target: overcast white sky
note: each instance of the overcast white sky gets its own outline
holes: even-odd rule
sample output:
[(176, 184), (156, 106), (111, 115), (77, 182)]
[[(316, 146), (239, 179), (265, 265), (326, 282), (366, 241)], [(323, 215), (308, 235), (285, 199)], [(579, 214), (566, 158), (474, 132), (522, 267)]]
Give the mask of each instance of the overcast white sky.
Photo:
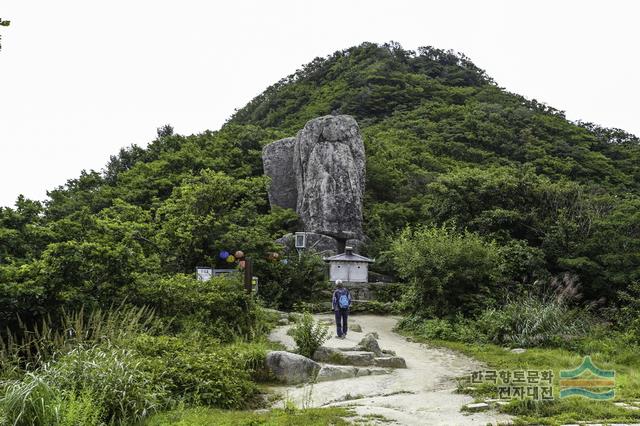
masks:
[(640, 134), (638, 103), (640, 99), (639, 1), (478, 1), (333, 0), (303, 1), (204, 1), (114, 0), (101, 2), (81, 0), (0, 0), (0, 18), (12, 20), (10, 27), (0, 27), (3, 48), (0, 54), (0, 206), (12, 206), (19, 193), (33, 199), (44, 199), (47, 191), (78, 175), (83, 168), (100, 170), (119, 148), (135, 143), (143, 146), (155, 137), (156, 128), (170, 122), (180, 135), (219, 128), (230, 115), (270, 85), (316, 57), (366, 41), (383, 42), (394, 40), (411, 49), (427, 44), (463, 52), (505, 88), (565, 110), (569, 119), (582, 119)]

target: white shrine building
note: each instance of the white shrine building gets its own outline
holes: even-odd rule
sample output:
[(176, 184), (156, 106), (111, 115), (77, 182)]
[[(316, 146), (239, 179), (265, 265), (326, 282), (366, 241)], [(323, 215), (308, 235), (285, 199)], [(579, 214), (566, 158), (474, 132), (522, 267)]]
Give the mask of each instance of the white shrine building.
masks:
[(368, 283), (368, 267), (370, 263), (374, 263), (374, 260), (354, 253), (352, 247), (347, 246), (344, 253), (325, 258), (323, 260), (329, 264), (329, 275), (331, 281), (341, 280), (346, 283)]

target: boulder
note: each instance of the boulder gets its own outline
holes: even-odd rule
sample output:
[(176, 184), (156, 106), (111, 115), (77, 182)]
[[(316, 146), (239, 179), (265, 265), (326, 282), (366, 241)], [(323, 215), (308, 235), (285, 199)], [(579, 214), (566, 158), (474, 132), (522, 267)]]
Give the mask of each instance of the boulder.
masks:
[(321, 362), (334, 362), (342, 359), (342, 351), (338, 349), (324, 346), (320, 346), (314, 353), (312, 357), (314, 361)]
[(375, 354), (371, 352), (365, 351), (352, 351), (348, 352), (342, 352), (342, 363), (347, 365), (362, 366), (367, 366), (374, 365)]
[(321, 367), (318, 363), (301, 355), (283, 351), (271, 351), (267, 353), (265, 363), (270, 372), (275, 376), (278, 381), (289, 384), (299, 384), (314, 381)]
[(362, 332), (362, 327), (358, 324), (349, 324), (348, 326), (348, 330), (350, 331), (357, 332)]
[(320, 233), (344, 240), (351, 239), (359, 239), (362, 235), (362, 209), (365, 184), (365, 154), (363, 142), (357, 123), (352, 117), (345, 115), (321, 117), (308, 121), (302, 130), (297, 134), (294, 146), (293, 165), (297, 188), (297, 211), (304, 225), (306, 231)]
[(367, 333), (363, 339), (359, 342), (358, 347), (362, 348), (362, 350), (372, 352), (377, 356), (382, 356), (383, 353), (378, 343), (374, 334), (372, 333)]
[(359, 370), (355, 367), (350, 366), (328, 365), (323, 365), (320, 370), (315, 381), (319, 382), (324, 381), (338, 380), (342, 379), (355, 377)]
[(293, 162), (294, 146), (296, 142), (295, 138), (289, 137), (271, 143), (265, 146), (262, 151), (263, 168), (266, 175), (270, 177), (271, 181), (268, 190), (268, 195), (271, 206), (277, 206), (285, 208), (296, 209), (297, 203), (297, 186), (294, 173)]
[(384, 357), (378, 357), (374, 358), (374, 365), (379, 367), (392, 368), (407, 368), (404, 358), (396, 356), (386, 356)]
[(366, 367), (364, 368), (359, 368), (358, 367), (356, 376), (359, 377), (363, 376), (376, 375), (389, 374), (390, 370), (384, 368)]
[(313, 356), (313, 359), (318, 362), (337, 364), (343, 365), (364, 366), (374, 365), (375, 354), (367, 351), (344, 351), (334, 348), (324, 347), (324, 346), (317, 349)]

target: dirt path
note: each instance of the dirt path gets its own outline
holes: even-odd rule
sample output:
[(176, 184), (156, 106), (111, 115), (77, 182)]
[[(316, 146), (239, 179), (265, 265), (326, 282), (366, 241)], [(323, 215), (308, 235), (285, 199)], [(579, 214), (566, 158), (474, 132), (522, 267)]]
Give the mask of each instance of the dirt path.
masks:
[[(394, 351), (406, 360), (407, 369), (398, 369), (387, 375), (358, 377), (303, 386), (285, 386), (274, 388), (297, 405), (307, 407), (336, 406), (352, 406), (359, 416), (381, 415), (402, 425), (480, 425), (509, 423), (509, 416), (489, 412), (467, 414), (459, 411), (462, 406), (473, 401), (472, 397), (454, 393), (456, 386), (454, 379), (482, 367), (475, 360), (445, 349), (427, 347), (421, 344), (409, 342), (403, 337), (392, 331), (398, 318), (372, 315), (353, 315), (349, 319), (362, 326), (362, 334), (350, 331), (346, 340), (333, 337), (324, 345), (334, 347), (355, 346), (366, 332), (378, 331), (380, 347)], [(281, 342), (292, 350), (295, 345), (291, 337), (285, 334), (289, 326), (283, 326), (274, 330), (269, 338)], [(331, 319), (332, 315), (317, 315), (315, 319)]]

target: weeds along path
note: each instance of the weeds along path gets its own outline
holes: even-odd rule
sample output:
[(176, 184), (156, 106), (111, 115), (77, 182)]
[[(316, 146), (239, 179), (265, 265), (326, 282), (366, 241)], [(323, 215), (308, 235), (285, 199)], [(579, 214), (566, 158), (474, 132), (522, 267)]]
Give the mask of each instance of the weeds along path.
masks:
[[(473, 401), (470, 396), (455, 393), (456, 385), (455, 378), (481, 368), (481, 364), (470, 358), (446, 349), (428, 347), (422, 344), (407, 341), (404, 337), (392, 331), (398, 319), (394, 317), (371, 315), (353, 315), (348, 319), (362, 326), (362, 333), (350, 331), (344, 340), (332, 337), (324, 346), (336, 347), (355, 346), (366, 333), (376, 331), (379, 335), (379, 343), (382, 348), (392, 350), (406, 359), (407, 369), (395, 369), (390, 375), (366, 376), (299, 386), (280, 386), (272, 388), (300, 407), (349, 406), (360, 416), (365, 416), (370, 422), (380, 415), (401, 425), (469, 425), (510, 424), (510, 417), (490, 411), (471, 414), (460, 412), (462, 406)], [(291, 350), (295, 345), (292, 338), (286, 334), (289, 325), (276, 328), (271, 334), (271, 339), (282, 343)], [(332, 315), (315, 315), (316, 320), (332, 319)]]

